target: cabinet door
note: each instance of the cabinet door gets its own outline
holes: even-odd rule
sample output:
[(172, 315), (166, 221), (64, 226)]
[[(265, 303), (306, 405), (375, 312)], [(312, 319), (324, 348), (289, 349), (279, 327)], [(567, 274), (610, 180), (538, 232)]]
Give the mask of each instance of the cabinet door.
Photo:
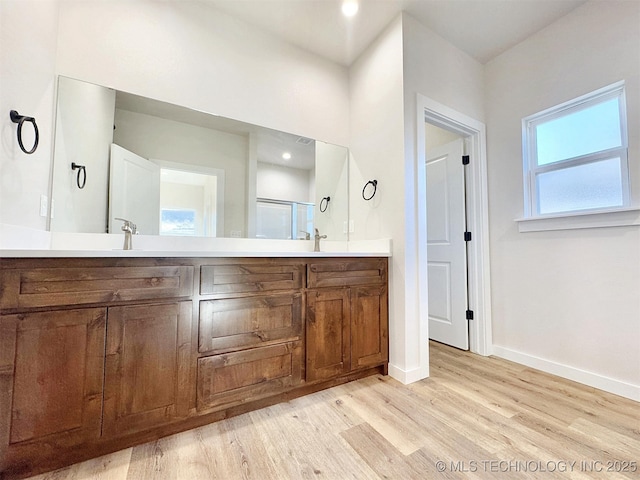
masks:
[(197, 393), (197, 404), (200, 411), (214, 408), (218, 409), (275, 395), (301, 383), (302, 357), (302, 347), (299, 341), (254, 348), (220, 355), (198, 358)]
[[(68, 305), (93, 304), (105, 302), (172, 298), (190, 296), (193, 290), (193, 266), (105, 266), (85, 265), (74, 267), (21, 268), (0, 270), (0, 308), (32, 308)], [(78, 263), (74, 258), (72, 264)]]
[(190, 301), (165, 304), (113, 307), (108, 309), (103, 436), (121, 435), (159, 426), (187, 416), (192, 392), (189, 383), (189, 370), (191, 362), (191, 328), (192, 306)]
[(200, 290), (203, 295), (214, 294), (257, 293), (280, 290), (293, 290), (302, 288), (305, 268), (304, 264), (279, 264), (267, 259), (254, 259), (250, 261), (245, 259), (242, 263), (232, 262), (227, 262), (217, 265), (202, 265), (201, 270), (201, 281)]
[(388, 361), (388, 297), (386, 287), (372, 286), (370, 287), (355, 287), (351, 289), (351, 370), (383, 364)]
[(350, 371), (350, 322), (349, 289), (327, 289), (325, 290), (310, 290), (307, 294), (306, 373), (306, 379), (310, 381), (334, 377)]
[(100, 437), (106, 308), (88, 308), (83, 309), (0, 316), (0, 455), (0, 472), (8, 465), (17, 468), (23, 463), (52, 455), (58, 449), (79, 445)]
[(364, 285), (385, 285), (387, 282), (387, 270), (388, 260), (385, 258), (360, 258), (356, 259), (317, 259), (308, 265), (308, 288), (331, 287), (346, 287)]
[(287, 341), (299, 340), (302, 333), (302, 293), (288, 293), (279, 295), (273, 294), (241, 298), (200, 301), (199, 331), (199, 352), (216, 351), (228, 351), (274, 343), (280, 343)]

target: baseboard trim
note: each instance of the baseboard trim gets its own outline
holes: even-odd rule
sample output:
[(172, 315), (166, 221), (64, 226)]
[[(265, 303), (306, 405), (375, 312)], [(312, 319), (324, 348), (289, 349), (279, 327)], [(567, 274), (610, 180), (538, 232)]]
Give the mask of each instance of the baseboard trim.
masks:
[(427, 364), (425, 369), (425, 367), (420, 367), (410, 370), (404, 370), (390, 363), (389, 362), (388, 369), (388, 374), (393, 378), (397, 380), (406, 385), (423, 379), (429, 377), (429, 369)]
[(640, 401), (640, 386), (628, 383), (591, 372), (520, 352), (501, 346), (493, 345), (493, 355), (508, 360), (580, 383), (611, 393), (636, 401)]

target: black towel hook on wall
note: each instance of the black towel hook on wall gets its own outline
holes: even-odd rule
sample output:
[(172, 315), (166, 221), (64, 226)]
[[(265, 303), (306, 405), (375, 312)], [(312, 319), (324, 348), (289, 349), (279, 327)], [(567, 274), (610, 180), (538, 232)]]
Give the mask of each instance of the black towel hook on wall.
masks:
[[(39, 139), (39, 133), (35, 118), (21, 115), (15, 110), (10, 110), (10, 118), (12, 122), (18, 124), (17, 133), (18, 142), (21, 149), (24, 153), (29, 154), (33, 154), (36, 150), (38, 145)], [(33, 147), (29, 151), (24, 147), (22, 139), (22, 127), (25, 122), (31, 122), (33, 125), (35, 133), (35, 138)]]
[[(320, 212), (324, 213), (327, 210), (330, 199), (330, 196), (326, 196), (328, 197), (323, 197), (320, 203)], [(324, 208), (323, 206), (324, 204)]]
[[(73, 161), (71, 165), (72, 170), (78, 170), (76, 179), (76, 183), (79, 189), (83, 189), (86, 183), (86, 166), (77, 164)], [(82, 182), (80, 181), (81, 175), (82, 173)]]
[[(375, 195), (376, 194), (378, 181), (374, 179), (367, 182), (363, 188), (362, 192), (362, 196), (364, 200), (368, 201), (372, 199)], [(373, 190), (370, 196), (365, 196), (365, 191), (369, 185), (373, 185)]]

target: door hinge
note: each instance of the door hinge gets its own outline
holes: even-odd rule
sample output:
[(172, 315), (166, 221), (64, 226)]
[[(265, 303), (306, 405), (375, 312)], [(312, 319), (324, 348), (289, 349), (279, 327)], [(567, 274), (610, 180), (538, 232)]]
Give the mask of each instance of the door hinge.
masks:
[(472, 236), (471, 232), (467, 232), (469, 231), (465, 232), (464, 233), (464, 241), (467, 242), (471, 241), (472, 240)]
[(462, 158), (462, 164), (464, 165), (468, 165), (470, 162), (470, 156), (468, 155), (463, 155)]
[(474, 318), (474, 312), (471, 310), (466, 310), (466, 319), (469, 320), (473, 320)]

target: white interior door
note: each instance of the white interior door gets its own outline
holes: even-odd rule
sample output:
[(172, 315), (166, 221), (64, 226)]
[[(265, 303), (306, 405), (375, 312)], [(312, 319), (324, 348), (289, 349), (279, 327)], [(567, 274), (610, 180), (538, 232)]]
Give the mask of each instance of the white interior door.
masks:
[(159, 234), (160, 182), (160, 167), (154, 163), (127, 150), (115, 144), (111, 145), (109, 196), (109, 233), (119, 233), (122, 223), (114, 218), (123, 218), (131, 221), (137, 225), (138, 233), (147, 235), (151, 234), (155, 235)]
[(459, 139), (445, 145), (427, 151), (426, 172), (427, 189), (427, 244), (429, 337), (434, 340), (466, 350), (469, 348), (468, 328), (466, 316), (467, 304), (467, 276), (465, 230), (465, 201), (464, 168), (462, 164), (463, 140)]

